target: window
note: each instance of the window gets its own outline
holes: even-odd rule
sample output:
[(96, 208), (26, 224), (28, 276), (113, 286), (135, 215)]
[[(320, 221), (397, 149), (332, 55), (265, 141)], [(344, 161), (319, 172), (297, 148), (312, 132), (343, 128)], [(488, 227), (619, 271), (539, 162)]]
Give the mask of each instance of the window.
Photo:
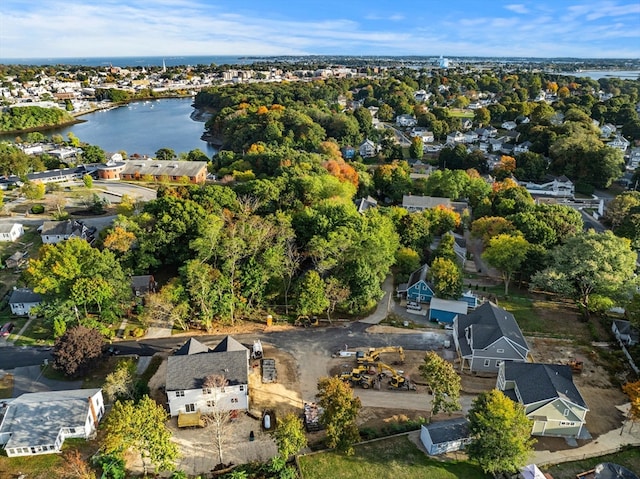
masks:
[(568, 408), (566, 408), (563, 413), (563, 416), (567, 417), (569, 415), (569, 411), (570, 412)]
[(203, 388), (202, 393), (205, 395), (212, 394), (212, 389), (210, 388)]
[(236, 398), (232, 398), (231, 401), (231, 403), (238, 403), (238, 399)]
[(244, 385), (240, 385), (239, 388), (240, 391), (244, 391)]
[(185, 407), (185, 411), (188, 412), (194, 412), (195, 410), (195, 404), (186, 404)]
[(176, 397), (184, 397), (184, 391), (176, 391), (175, 393)]
[(496, 352), (499, 353), (504, 353), (504, 349), (497, 349)]
[(208, 400), (206, 403), (207, 407), (215, 407), (215, 401), (211, 400)]
[(488, 359), (485, 359), (484, 361), (484, 365), (485, 367), (489, 367), (490, 366), (490, 362), (492, 362)]

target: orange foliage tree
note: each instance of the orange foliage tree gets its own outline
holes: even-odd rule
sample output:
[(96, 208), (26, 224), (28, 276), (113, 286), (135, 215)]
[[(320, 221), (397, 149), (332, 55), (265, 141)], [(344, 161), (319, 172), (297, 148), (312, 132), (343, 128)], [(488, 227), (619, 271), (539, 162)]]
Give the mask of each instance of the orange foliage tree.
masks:
[(328, 161), (323, 164), (324, 168), (333, 176), (344, 182), (349, 182), (358, 187), (358, 174), (356, 170), (350, 165), (341, 160), (332, 159)]

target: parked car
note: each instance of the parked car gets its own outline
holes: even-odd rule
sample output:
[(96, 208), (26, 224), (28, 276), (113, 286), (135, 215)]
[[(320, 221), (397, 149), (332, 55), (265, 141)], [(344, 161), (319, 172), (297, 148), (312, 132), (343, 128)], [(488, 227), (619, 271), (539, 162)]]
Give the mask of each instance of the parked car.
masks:
[(413, 310), (418, 311), (422, 310), (422, 305), (416, 302), (408, 302), (407, 305), (407, 309), (409, 310)]
[(14, 328), (14, 323), (10, 322), (4, 324), (0, 330), (0, 336), (3, 337), (9, 336), (9, 335)]

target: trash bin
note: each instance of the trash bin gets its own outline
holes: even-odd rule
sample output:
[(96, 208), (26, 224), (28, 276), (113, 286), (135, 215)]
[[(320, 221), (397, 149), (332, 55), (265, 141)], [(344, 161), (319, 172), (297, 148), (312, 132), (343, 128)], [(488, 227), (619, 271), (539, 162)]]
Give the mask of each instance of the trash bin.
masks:
[(255, 437), (254, 431), (252, 431), (254, 430), (250, 431), (249, 439), (250, 441), (254, 441)]

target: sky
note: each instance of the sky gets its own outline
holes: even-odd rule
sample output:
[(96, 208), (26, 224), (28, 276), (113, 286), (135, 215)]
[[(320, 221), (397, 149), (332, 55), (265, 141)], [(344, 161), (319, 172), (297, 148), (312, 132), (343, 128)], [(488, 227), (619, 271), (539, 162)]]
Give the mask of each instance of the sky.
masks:
[(282, 55), (387, 55), (530, 57), (640, 58), (640, 0), (447, 0), (327, 0), (321, 1), (283, 0), (2, 0), (0, 15), (0, 59), (21, 58), (67, 58), (71, 57), (205, 55), (263, 56)]

